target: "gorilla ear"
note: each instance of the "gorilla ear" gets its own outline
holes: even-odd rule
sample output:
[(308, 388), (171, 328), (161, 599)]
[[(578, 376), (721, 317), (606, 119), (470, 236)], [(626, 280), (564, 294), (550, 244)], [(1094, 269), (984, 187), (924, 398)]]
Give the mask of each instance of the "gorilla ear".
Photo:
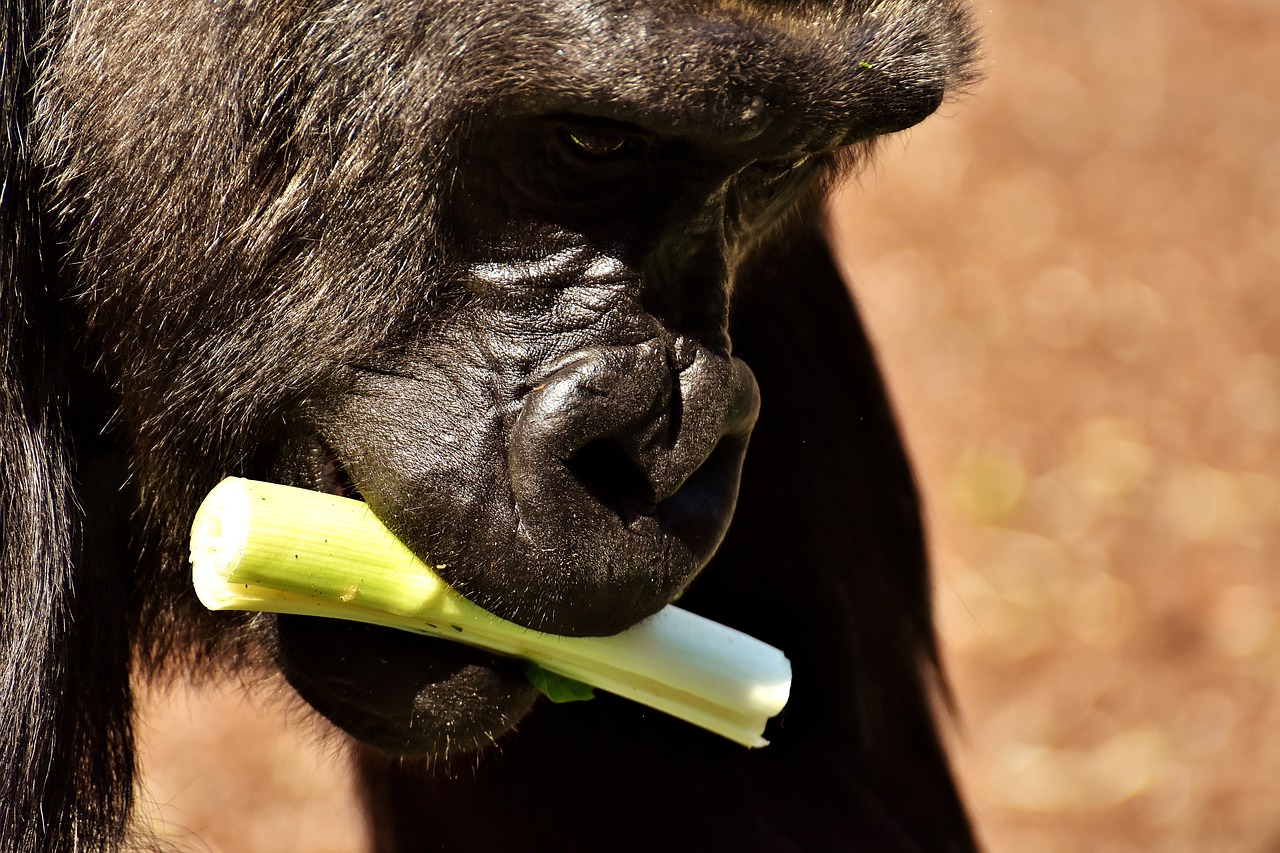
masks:
[(916, 488), (879, 370), (850, 294), (835, 265), (820, 221), (810, 221), (758, 254), (739, 289), (731, 330), (735, 353), (752, 367), (761, 388), (762, 410), (747, 453), (738, 508), (724, 544), (682, 603), (781, 647), (793, 661), (795, 674), (793, 698), (777, 731), (767, 733), (779, 750), (798, 750), (839, 778), (855, 772), (880, 819), (936, 836), (938, 845), (923, 844), (922, 849), (941, 849), (967, 822), (935, 731), (931, 708), (940, 684), (925, 547)]

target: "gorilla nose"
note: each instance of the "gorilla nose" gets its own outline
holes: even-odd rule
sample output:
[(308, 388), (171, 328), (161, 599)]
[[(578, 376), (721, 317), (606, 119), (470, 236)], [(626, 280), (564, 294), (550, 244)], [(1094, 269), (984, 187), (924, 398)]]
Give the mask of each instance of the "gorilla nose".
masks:
[(541, 598), (550, 605), (539, 629), (572, 634), (608, 634), (624, 628), (668, 604), (709, 560), (722, 539), (732, 516), (746, 443), (758, 412), (759, 398), (754, 378), (745, 363), (681, 337), (673, 342), (591, 349), (579, 353), (527, 395), (512, 435), (509, 465), (520, 528), (530, 552), (559, 561)]

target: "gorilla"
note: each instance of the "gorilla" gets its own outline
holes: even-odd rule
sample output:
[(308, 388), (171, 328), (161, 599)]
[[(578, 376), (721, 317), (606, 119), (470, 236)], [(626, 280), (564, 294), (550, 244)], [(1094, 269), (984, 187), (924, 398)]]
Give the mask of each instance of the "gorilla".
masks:
[[(0, 19), (0, 199), (0, 848), (9, 851), (101, 851), (148, 843), (129, 822), (136, 778), (131, 687), (142, 679), (238, 677), (265, 690), (279, 684), (351, 751), (377, 851), (968, 851), (976, 846), (939, 737), (936, 709), (944, 705), (917, 494), (874, 358), (826, 243), (824, 195), (870, 156), (876, 139), (914, 125), (975, 80), (976, 32), (959, 0), (6, 0)], [(781, 647), (794, 662), (794, 697), (761, 750), (749, 750), (612, 697), (567, 706), (541, 702), (510, 660), (436, 640), (326, 619), (204, 612), (190, 589), (185, 537), (200, 497), (227, 474), (261, 478), (358, 497), (461, 592), (504, 618), (541, 631), (583, 636), (616, 633), (673, 601)]]

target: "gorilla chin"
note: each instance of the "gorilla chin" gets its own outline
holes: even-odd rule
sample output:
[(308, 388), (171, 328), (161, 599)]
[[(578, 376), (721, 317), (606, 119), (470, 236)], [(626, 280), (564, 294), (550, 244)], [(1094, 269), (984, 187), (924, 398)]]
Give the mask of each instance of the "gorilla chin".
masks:
[(278, 666), (293, 689), (321, 715), (359, 741), (397, 756), (442, 758), (483, 749), (515, 726), (533, 707), (538, 694), (513, 661), (466, 646), (369, 625), (307, 616), (274, 616), (269, 631)]
[[(472, 647), (378, 626), (333, 619), (295, 615), (263, 614), (260, 636), (287, 682), (317, 713), (358, 741), (394, 756), (443, 758), (483, 749), (516, 725), (531, 710), (538, 695), (514, 661)], [(313, 437), (287, 443), (279, 452), (274, 475), (280, 482), (361, 500), (365, 498), (327, 444)]]

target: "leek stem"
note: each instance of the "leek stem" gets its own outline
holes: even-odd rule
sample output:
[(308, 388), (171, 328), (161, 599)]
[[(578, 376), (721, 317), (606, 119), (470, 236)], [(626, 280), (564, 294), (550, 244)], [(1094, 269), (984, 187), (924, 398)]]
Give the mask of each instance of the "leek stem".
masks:
[(499, 654), (526, 659), (548, 671), (619, 695), (686, 720), (751, 748), (767, 744), (761, 735), (769, 718), (780, 712), (790, 694), (791, 664), (778, 649), (672, 605), (624, 632), (608, 637), (571, 637), (542, 633), (503, 620), (462, 597), (392, 535), (364, 502), (324, 493), (230, 477), (210, 492), (192, 524), (191, 555), (196, 592), (210, 610), (251, 610), (341, 618), (377, 624), (474, 645)]

